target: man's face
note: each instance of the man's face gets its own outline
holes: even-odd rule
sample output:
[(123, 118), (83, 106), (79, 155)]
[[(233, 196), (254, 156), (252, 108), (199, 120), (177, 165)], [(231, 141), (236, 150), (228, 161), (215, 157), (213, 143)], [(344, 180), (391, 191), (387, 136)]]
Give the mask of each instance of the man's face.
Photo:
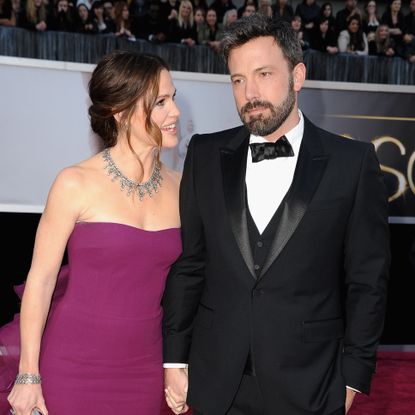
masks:
[(58, 7), (58, 11), (61, 12), (61, 11), (66, 13), (68, 10), (69, 6), (67, 1), (65, 0), (61, 0), (60, 2), (59, 0)]
[(356, 8), (357, 4), (357, 0), (346, 0), (346, 8), (350, 10), (352, 10)]
[(230, 51), (228, 63), (235, 101), (241, 120), (251, 133), (257, 135), (265, 137), (269, 136), (283, 125), (295, 107), (297, 97), (296, 93), (301, 89), (302, 82), (294, 82), (294, 73), (297, 67), (292, 72), (280, 48), (272, 37), (260, 37)]

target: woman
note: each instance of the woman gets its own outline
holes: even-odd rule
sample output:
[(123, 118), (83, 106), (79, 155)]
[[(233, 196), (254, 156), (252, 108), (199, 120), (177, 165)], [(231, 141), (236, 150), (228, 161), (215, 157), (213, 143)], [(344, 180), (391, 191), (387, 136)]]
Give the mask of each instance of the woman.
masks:
[(47, 9), (44, 0), (26, 0), (26, 13), (21, 14), (21, 18), (19, 24), (20, 26), (25, 28), (31, 30), (42, 32), (47, 29)]
[[(159, 414), (163, 395), (162, 341), (160, 328), (162, 311), (160, 304), (167, 273), (181, 251), (178, 203), (179, 175), (161, 164), (159, 157), (161, 147), (174, 147), (177, 143), (176, 125), (180, 113), (174, 101), (175, 91), (167, 65), (159, 57), (126, 51), (115, 51), (102, 59), (93, 72), (89, 85), (91, 127), (102, 139), (105, 150), (89, 159), (62, 171), (53, 184), (37, 233), (32, 265), (28, 276), (21, 309), (21, 356), (17, 381), (8, 399), (16, 415), (29, 415), (35, 407), (44, 414), (76, 415), (140, 415)], [(54, 307), (45, 325), (58, 271), (67, 242), (69, 265), (61, 274), (67, 275), (67, 285), (64, 295)]]
[(200, 7), (196, 7), (194, 11), (194, 24), (196, 28), (199, 37), (199, 32), (203, 30), (205, 26), (205, 9), (204, 9)]
[(291, 26), (294, 31), (297, 35), (297, 37), (299, 41), (303, 51), (308, 49), (310, 46), (308, 37), (302, 29), (302, 20), (300, 16), (298, 15), (294, 15), (291, 20)]
[(96, 25), (93, 21), (91, 17), (89, 9), (87, 8), (85, 4), (82, 3), (77, 6), (76, 25), (75, 31), (79, 33), (90, 34), (94, 34), (98, 33), (98, 29)]
[[(236, 9), (231, 9), (227, 11), (226, 11), (223, 17), (222, 25), (225, 30), (228, 26), (237, 21), (238, 18)], [(265, 0), (267, 1), (269, 0)]]
[(220, 47), (220, 42), (222, 38), (222, 26), (218, 24), (216, 10), (212, 8), (208, 8), (206, 16), (206, 23), (203, 29), (198, 34), (198, 39), (199, 43), (203, 45), (207, 45), (213, 49), (214, 51), (218, 52)]
[(252, 6), (255, 8), (255, 12), (258, 8), (258, 4), (257, 0), (244, 0), (243, 5), (237, 10), (238, 18), (242, 18), (247, 6)]
[(387, 25), (381, 24), (377, 29), (375, 34), (374, 39), (369, 41), (369, 55), (384, 56), (392, 57), (395, 56), (395, 45), (393, 39), (391, 39), (389, 31), (389, 27)]
[(258, 8), (257, 13), (266, 17), (273, 17), (273, 10), (271, 6), (271, 0), (259, 0)]
[(390, 0), (386, 10), (382, 16), (381, 23), (387, 25), (389, 28), (390, 36), (394, 41), (399, 54), (402, 55), (404, 47), (403, 40), (404, 29), (405, 25), (404, 20), (404, 16), (401, 10), (401, 0)]
[(91, 9), (92, 17), (92, 21), (96, 28), (98, 34), (114, 33), (116, 29), (115, 30), (115, 25), (113, 19), (107, 18), (104, 14), (104, 9), (103, 4), (100, 0), (96, 0), (92, 5)]
[(174, 43), (179, 43), (184, 44), (190, 46), (194, 46), (197, 41), (197, 32), (196, 28), (194, 24), (193, 15), (193, 8), (192, 3), (188, 0), (182, 0), (180, 3), (179, 10), (177, 18), (171, 19), (170, 23), (169, 36), (169, 40)]
[(338, 53), (337, 40), (334, 30), (330, 28), (329, 19), (323, 16), (317, 23), (315, 30), (311, 38), (310, 46), (312, 49), (331, 54), (335, 54)]
[(132, 23), (127, 3), (124, 1), (119, 1), (115, 3), (115, 19), (116, 31), (115, 35), (118, 37), (124, 37), (132, 41), (136, 40), (134, 36), (131, 31)]
[(365, 5), (364, 9), (363, 28), (363, 29), (367, 36), (371, 33), (375, 33), (380, 23), (379, 24), (379, 19), (377, 15), (376, 1), (374, 0), (369, 0)]
[(336, 34), (337, 32), (336, 26), (335, 22), (335, 19), (333, 15), (333, 8), (332, 3), (328, 2), (326, 2), (321, 6), (320, 15), (320, 19), (323, 18), (327, 18), (329, 22), (329, 26), (330, 30), (333, 30)]
[(294, 12), (292, 6), (287, 3), (287, 0), (277, 0), (275, 4), (272, 7), (273, 13), (273, 17), (285, 20), (288, 22), (290, 22), (294, 14)]
[(347, 53), (361, 55), (368, 55), (368, 43), (366, 35), (361, 28), (361, 23), (360, 18), (355, 15), (353, 15), (349, 20), (347, 28), (348, 29), (341, 31), (338, 40), (338, 46), (339, 52), (343, 53)]
[(0, 25), (13, 27), (11, 26), (16, 26), (16, 19), (15, 15), (13, 11), (11, 0), (0, 0)]

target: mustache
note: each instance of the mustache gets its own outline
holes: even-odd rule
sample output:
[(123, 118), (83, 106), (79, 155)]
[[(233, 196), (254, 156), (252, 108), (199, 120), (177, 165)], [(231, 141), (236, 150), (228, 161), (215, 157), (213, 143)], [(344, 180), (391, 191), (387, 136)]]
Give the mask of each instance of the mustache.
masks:
[(241, 108), (241, 114), (243, 115), (248, 112), (254, 109), (261, 108), (272, 109), (274, 108), (272, 104), (271, 103), (267, 101), (262, 101), (259, 100), (255, 101), (249, 102), (242, 107)]

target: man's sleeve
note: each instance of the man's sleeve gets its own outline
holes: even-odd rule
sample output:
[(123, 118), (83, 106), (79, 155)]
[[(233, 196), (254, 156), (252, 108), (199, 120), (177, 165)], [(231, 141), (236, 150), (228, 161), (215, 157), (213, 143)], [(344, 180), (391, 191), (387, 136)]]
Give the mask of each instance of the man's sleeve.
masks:
[(343, 373), (346, 385), (354, 389), (369, 394), (371, 379), (376, 367), (376, 351), (383, 328), (389, 267), (390, 262), (388, 214), (388, 206), (385, 186), (373, 146), (368, 146), (360, 167), (359, 180), (356, 191), (354, 204), (348, 225), (345, 243), (346, 322), (346, 328), (343, 357)]
[(197, 199), (197, 189), (195, 185), (195, 156), (194, 151), (196, 135), (190, 142), (184, 166), (183, 175), (180, 188), (180, 215), (181, 219), (183, 251), (180, 257), (172, 267), (168, 276), (163, 301), (164, 314), (163, 321), (163, 345), (164, 363), (187, 363), (191, 339), (193, 322), (197, 309), (204, 284), (205, 254), (205, 242), (203, 226)]

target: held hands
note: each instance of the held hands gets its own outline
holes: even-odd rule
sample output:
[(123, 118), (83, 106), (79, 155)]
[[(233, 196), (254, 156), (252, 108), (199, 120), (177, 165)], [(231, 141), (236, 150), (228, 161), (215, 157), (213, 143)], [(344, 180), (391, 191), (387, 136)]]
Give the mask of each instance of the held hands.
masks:
[(166, 401), (171, 410), (176, 414), (183, 414), (187, 412), (189, 408), (186, 403), (187, 394), (188, 386), (188, 378), (187, 369), (181, 368), (167, 368), (164, 370), (165, 384), (165, 393)]
[(14, 386), (11, 392), (7, 398), (9, 403), (12, 408), (13, 414), (18, 415), (31, 415), (33, 410), (37, 408), (42, 415), (48, 415), (48, 413), (42, 393), (41, 386), (40, 384), (20, 384)]
[(355, 391), (349, 388), (346, 388), (346, 400), (345, 404), (346, 414), (348, 413), (353, 403), (356, 393)]

